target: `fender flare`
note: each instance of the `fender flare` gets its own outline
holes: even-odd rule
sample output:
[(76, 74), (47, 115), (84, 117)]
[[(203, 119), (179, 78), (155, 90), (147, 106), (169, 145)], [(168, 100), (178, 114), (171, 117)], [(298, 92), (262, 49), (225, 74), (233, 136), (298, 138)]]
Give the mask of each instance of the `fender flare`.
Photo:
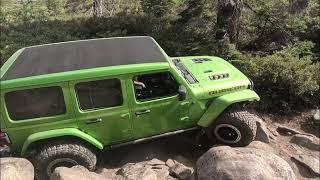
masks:
[(21, 153), (22, 156), (26, 154), (28, 149), (32, 143), (34, 143), (41, 140), (58, 137), (67, 136), (72, 136), (77, 137), (91, 144), (97, 148), (101, 150), (103, 149), (103, 144), (96, 139), (89, 135), (83, 132), (78, 129), (74, 128), (63, 128), (65, 129), (60, 129), (45, 131), (32, 134), (29, 136), (27, 138), (24, 143), (22, 148)]
[(228, 94), (215, 98), (208, 108), (206, 112), (205, 112), (197, 123), (199, 126), (206, 127), (210, 126), (225, 109), (229, 106), (235, 103), (241, 102), (252, 101), (259, 101), (260, 99), (258, 95), (252, 90), (248, 89), (240, 91), (239, 91)]

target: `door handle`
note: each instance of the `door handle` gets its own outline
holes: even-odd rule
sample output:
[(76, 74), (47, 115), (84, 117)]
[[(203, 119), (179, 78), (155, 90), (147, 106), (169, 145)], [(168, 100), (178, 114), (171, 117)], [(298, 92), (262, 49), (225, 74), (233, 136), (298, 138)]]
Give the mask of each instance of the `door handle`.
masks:
[(98, 119), (93, 119), (85, 121), (86, 124), (90, 124), (102, 122), (102, 119), (100, 118), (96, 118)]
[(152, 111), (148, 109), (149, 110), (144, 110), (135, 112), (136, 115), (140, 115), (150, 113)]
[(128, 113), (123, 113), (125, 114), (121, 114), (121, 118), (124, 118), (131, 115)]
[(187, 101), (185, 102), (180, 103), (181, 106), (189, 105), (191, 103)]

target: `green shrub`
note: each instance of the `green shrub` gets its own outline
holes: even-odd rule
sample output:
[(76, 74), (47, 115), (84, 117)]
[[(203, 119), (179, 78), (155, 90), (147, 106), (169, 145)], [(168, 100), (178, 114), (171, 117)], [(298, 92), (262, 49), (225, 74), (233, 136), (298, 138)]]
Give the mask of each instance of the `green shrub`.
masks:
[(65, 1), (66, 0), (46, 0), (45, 2), (48, 9), (52, 15), (56, 15), (60, 14), (64, 11)]
[(255, 84), (255, 88), (260, 96), (261, 97), (260, 106), (263, 110), (279, 111), (289, 111), (307, 108), (319, 105), (320, 101), (320, 63), (314, 63), (307, 57), (299, 59), (298, 57), (287, 54), (285, 55), (275, 54), (262, 57), (258, 56), (255, 57), (251, 56), (244, 56), (242, 60), (233, 62), (234, 64), (253, 80)]

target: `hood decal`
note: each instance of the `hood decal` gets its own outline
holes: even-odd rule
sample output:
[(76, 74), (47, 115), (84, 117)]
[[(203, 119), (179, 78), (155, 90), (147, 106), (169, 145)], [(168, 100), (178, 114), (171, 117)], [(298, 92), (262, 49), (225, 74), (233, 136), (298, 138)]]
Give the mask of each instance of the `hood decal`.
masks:
[(246, 89), (248, 87), (244, 85), (239, 85), (241, 86), (236, 86), (229, 88), (222, 89), (218, 90), (210, 91), (208, 92), (210, 96), (211, 95), (222, 93), (229, 92), (242, 89)]

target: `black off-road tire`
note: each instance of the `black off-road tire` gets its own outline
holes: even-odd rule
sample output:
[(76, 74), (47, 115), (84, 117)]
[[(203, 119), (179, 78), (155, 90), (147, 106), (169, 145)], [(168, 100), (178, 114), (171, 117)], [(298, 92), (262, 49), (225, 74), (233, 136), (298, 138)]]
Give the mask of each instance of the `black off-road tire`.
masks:
[[(33, 159), (33, 163), (35, 167), (35, 179), (40, 180), (45, 180), (50, 179), (50, 173), (54, 172), (55, 167), (63, 166), (67, 167), (71, 167), (75, 165), (81, 165), (85, 167), (90, 170), (94, 170), (97, 162), (97, 158), (95, 153), (89, 148), (82, 143), (66, 141), (53, 142), (55, 143), (48, 144), (40, 148), (40, 149), (35, 155)], [(47, 172), (49, 168), (51, 172)]]
[[(207, 131), (207, 135), (212, 142), (217, 143), (223, 144), (236, 147), (241, 147), (246, 146), (252, 142), (255, 139), (257, 128), (256, 122), (258, 117), (244, 109), (239, 107), (231, 107), (225, 111)], [(223, 138), (225, 134), (238, 134), (234, 136), (230, 135), (231, 137), (227, 136), (227, 138)], [(224, 131), (228, 131), (229, 128), (230, 133), (222, 132)], [(233, 138), (237, 136), (239, 138)], [(239, 132), (240, 134), (240, 139), (239, 136)]]

